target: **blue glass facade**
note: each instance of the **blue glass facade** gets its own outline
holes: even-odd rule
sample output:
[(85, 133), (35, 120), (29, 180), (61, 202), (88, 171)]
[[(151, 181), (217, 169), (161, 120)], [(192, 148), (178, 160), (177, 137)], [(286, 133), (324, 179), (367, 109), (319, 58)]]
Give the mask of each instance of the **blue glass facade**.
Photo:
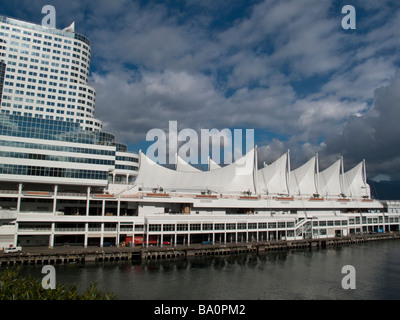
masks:
[[(88, 131), (84, 130), (76, 123), (0, 113), (0, 147), (4, 147), (0, 151), (0, 180), (2, 175), (66, 178), (71, 179), (102, 180), (106, 183), (109, 178), (109, 173), (111, 168), (123, 170), (138, 171), (138, 166), (116, 165), (116, 150), (125, 150), (124, 145), (115, 142), (114, 136), (109, 133)], [(138, 159), (131, 157), (118, 157), (117, 161), (127, 161), (137, 165)], [(24, 138), (45, 140), (46, 143), (20, 141), (14, 138)], [(22, 163), (16, 163), (17, 159), (26, 162)], [(71, 142), (78, 145), (71, 147)], [(85, 167), (79, 168), (82, 163)], [(58, 161), (60, 165), (53, 164)], [(71, 164), (76, 164), (72, 169)], [(29, 159), (29, 165), (25, 164)], [(81, 145), (86, 144), (87, 148)]]
[(77, 169), (61, 168), (56, 168), (33, 166), (16, 165), (8, 164), (0, 164), (0, 174), (29, 176), (46, 177), (68, 178), (77, 179), (102, 180), (108, 180), (108, 171), (86, 170)]
[(80, 163), (91, 164), (115, 166), (115, 160), (95, 159), (87, 158), (73, 157), (69, 157), (57, 155), (40, 154), (34, 153), (12, 152), (6, 152), (0, 151), (0, 157), (12, 158), (17, 159), (28, 159), (35, 160), (50, 161), (61, 162)]
[(17, 115), (12, 115), (1, 113), (0, 116), (0, 135), (11, 136), (25, 138), (31, 138), (45, 140), (51, 140), (77, 143), (113, 146), (115, 145), (115, 137), (111, 134), (103, 132), (94, 132), (83, 130), (78, 123), (75, 123), (58, 120), (54, 120)]
[[(5, 75), (6, 65), (3, 61), (0, 61), (0, 106), (1, 104), (2, 97), (3, 91), (3, 87)], [(0, 44), (1, 46), (1, 41)]]
[[(91, 155), (96, 155), (115, 156), (115, 151), (100, 149), (85, 148), (77, 147), (66, 146), (54, 144), (48, 145), (50, 144), (42, 144), (25, 142), (0, 140), (0, 146), (8, 147), (23, 148), (28, 149), (45, 150), (62, 152), (81, 153)], [(136, 162), (138, 161), (136, 158)]]

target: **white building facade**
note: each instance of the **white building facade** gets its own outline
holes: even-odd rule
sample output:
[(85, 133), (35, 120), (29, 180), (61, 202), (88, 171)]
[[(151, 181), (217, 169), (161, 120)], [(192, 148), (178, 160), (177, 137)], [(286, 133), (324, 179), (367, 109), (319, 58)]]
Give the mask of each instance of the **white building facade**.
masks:
[(60, 245), (95, 246), (121, 245), (134, 246), (191, 244), (198, 243), (227, 243), (336, 237), (369, 232), (399, 232), (400, 202), (372, 200), (366, 178), (366, 166), (364, 161), (351, 170), (345, 171), (342, 158), (325, 170), (320, 172), (316, 155), (300, 168), (291, 168), (289, 152), (260, 170), (257, 165), (257, 150), (252, 150), (241, 159), (231, 165), (222, 167), (210, 160), (209, 170), (203, 172), (180, 160), (175, 170), (168, 169), (155, 163), (142, 153), (138, 155), (128, 151), (127, 146), (118, 143), (113, 135), (102, 131), (102, 122), (94, 117), (96, 91), (88, 85), (91, 49), (87, 38), (72, 31), (50, 29), (0, 15), (0, 249), (11, 245), (55, 247)]
[[(138, 155), (128, 151), (127, 146), (117, 142), (114, 135), (102, 131), (102, 122), (94, 117), (96, 94), (94, 88), (88, 85), (91, 51), (89, 39), (74, 32), (47, 28), (27, 22), (0, 16), (0, 189), (12, 197), (1, 198), (0, 204), (0, 247), (14, 242), (6, 232), (15, 228), (15, 214), (26, 211), (35, 212), (53, 210), (53, 204), (49, 207), (46, 198), (15, 201), (13, 194), (20, 197), (29, 194), (43, 195), (49, 192), (57, 197), (57, 193), (104, 193), (109, 185), (113, 184), (118, 188), (127, 188), (134, 180), (138, 171)], [(67, 206), (66, 211), (68, 215), (73, 208)]]
[(6, 68), (1, 106), (3, 112), (7, 114), (13, 114), (79, 123), (84, 129), (92, 131), (100, 131), (102, 127), (102, 122), (94, 117), (96, 93), (94, 89), (88, 85), (91, 53), (90, 42), (87, 38), (74, 32), (47, 28), (27, 22), (0, 16), (0, 37), (2, 41), (0, 48), (0, 59), (5, 62)]
[[(197, 243), (228, 243), (285, 240), (297, 240), (306, 238), (319, 239), (348, 236), (367, 233), (399, 232), (400, 204), (395, 201), (376, 201), (367, 196), (358, 197), (356, 189), (347, 195), (342, 192), (338, 195), (330, 194), (268, 194), (263, 191), (253, 193), (237, 191), (241, 184), (232, 184), (238, 171), (234, 170), (236, 163), (224, 168), (203, 172), (178, 171), (164, 168), (153, 162), (141, 153), (138, 177), (133, 185), (120, 185), (110, 184), (102, 193), (95, 187), (66, 192), (65, 186), (56, 186), (51, 190), (45, 191), (36, 184), (20, 186), (19, 190), (0, 190), (1, 212), (3, 245), (8, 243), (26, 246), (55, 246), (62, 245), (93, 246), (124, 245), (129, 246), (168, 245), (189, 245)], [(208, 175), (225, 179), (225, 183), (219, 181), (214, 186), (209, 184)], [(286, 181), (293, 172), (286, 167), (280, 176)], [(256, 175), (251, 174), (238, 177), (248, 181), (247, 188)], [(362, 179), (363, 170), (356, 170), (360, 173), (353, 180)], [(309, 176), (316, 176), (317, 172), (309, 170)], [(251, 172), (261, 172), (252, 166)], [(249, 153), (244, 159), (252, 159)], [(192, 174), (197, 174), (197, 179), (193, 179)], [(157, 184), (163, 181), (163, 186)]]

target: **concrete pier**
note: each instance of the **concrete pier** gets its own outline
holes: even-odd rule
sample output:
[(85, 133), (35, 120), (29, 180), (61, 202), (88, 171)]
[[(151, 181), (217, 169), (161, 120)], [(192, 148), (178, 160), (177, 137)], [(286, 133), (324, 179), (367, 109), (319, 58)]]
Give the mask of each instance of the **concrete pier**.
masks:
[(168, 246), (160, 247), (154, 246), (147, 248), (138, 247), (132, 248), (119, 248), (115, 247), (107, 248), (91, 248), (61, 247), (52, 249), (40, 248), (24, 248), (23, 253), (10, 254), (0, 253), (0, 267), (14, 266), (19, 265), (53, 265), (77, 263), (88, 263), (111, 262), (137, 260), (161, 260), (199, 256), (216, 256), (249, 253), (262, 253), (278, 251), (311, 249), (316, 248), (323, 248), (331, 247), (376, 241), (396, 240), (400, 239), (400, 233), (387, 233), (383, 234), (370, 234), (347, 237), (319, 239), (307, 239), (292, 241), (281, 241), (259, 242), (228, 244), (197, 244), (189, 246)]

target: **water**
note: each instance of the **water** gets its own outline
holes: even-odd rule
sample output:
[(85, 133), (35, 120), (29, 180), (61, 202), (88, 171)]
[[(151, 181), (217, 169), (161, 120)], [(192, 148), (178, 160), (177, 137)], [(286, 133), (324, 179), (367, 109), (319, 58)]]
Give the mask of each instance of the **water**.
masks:
[[(347, 300), (360, 299), (364, 300), (375, 299), (400, 299), (400, 240), (352, 245), (334, 248), (261, 254), (257, 255), (252, 254), (218, 257), (196, 257), (185, 259), (154, 262), (156, 261), (134, 263), (128, 262), (81, 265), (56, 265), (57, 283), (76, 283), (81, 288), (87, 288), (91, 282), (98, 282), (97, 288), (103, 291), (112, 291), (122, 300), (270, 300), (305, 299), (309, 300), (330, 299)], [(356, 271), (356, 290), (344, 290), (341, 284), (344, 276), (341, 272), (344, 265), (353, 265)], [(27, 267), (25, 271), (41, 279), (41, 267)]]

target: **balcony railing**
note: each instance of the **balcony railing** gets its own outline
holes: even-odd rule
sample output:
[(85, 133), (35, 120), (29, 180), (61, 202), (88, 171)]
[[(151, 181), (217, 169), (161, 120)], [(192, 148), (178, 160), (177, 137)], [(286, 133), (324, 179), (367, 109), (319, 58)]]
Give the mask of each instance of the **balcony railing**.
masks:
[(83, 231), (84, 233), (85, 229), (85, 228), (78, 227), (76, 228), (62, 228), (59, 227), (55, 228), (55, 231), (62, 232), (72, 232)]

